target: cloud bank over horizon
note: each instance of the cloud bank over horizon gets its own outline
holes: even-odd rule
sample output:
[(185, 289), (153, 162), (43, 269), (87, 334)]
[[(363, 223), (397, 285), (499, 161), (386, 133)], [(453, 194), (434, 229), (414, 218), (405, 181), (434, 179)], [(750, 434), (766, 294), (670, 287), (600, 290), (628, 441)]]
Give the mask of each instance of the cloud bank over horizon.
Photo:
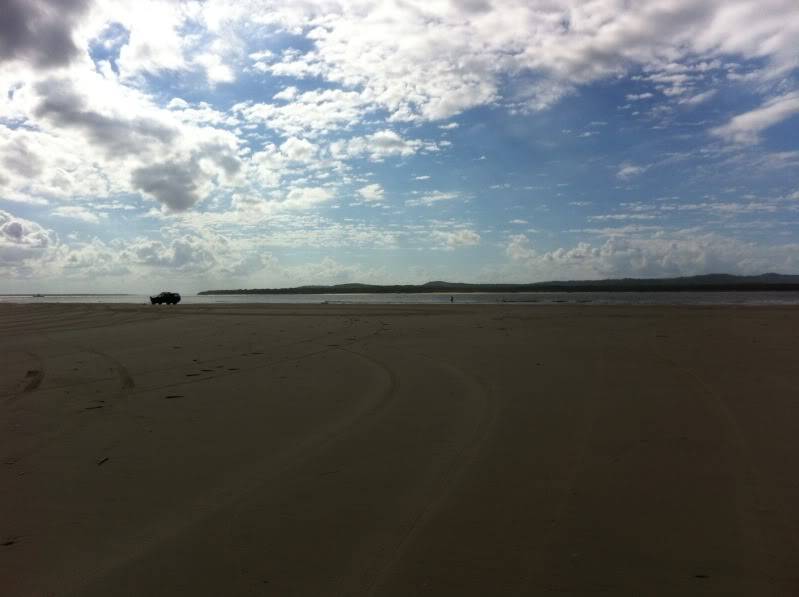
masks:
[(799, 7), (794, 0), (529, 1), (525, 0), (289, 1), (9, 0), (0, 21), (0, 292), (104, 290), (148, 291), (166, 285), (189, 292), (212, 287), (254, 287), (343, 282), (411, 283), (443, 278), (481, 282), (525, 282), (557, 278), (644, 277), (711, 273), (799, 272), (799, 53)]

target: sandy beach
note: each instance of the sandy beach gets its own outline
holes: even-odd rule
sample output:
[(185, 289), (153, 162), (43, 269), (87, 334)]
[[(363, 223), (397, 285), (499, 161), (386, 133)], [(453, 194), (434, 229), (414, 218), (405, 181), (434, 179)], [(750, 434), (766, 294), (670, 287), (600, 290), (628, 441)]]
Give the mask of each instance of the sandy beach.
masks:
[(264, 595), (287, 596), (368, 595), (799, 595), (799, 309), (717, 307), (246, 305), (233, 306), (1, 305), (0, 311), (0, 591), (4, 596), (87, 595)]

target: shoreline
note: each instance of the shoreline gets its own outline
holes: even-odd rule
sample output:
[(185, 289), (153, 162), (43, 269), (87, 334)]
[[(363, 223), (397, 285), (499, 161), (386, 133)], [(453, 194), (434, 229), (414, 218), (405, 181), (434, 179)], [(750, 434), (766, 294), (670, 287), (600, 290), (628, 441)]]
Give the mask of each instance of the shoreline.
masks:
[[(778, 291), (744, 292), (730, 291), (708, 292), (686, 292), (587, 292), (491, 293), (472, 293), (374, 294), (335, 294), (263, 295), (183, 295), (179, 308), (193, 306), (231, 305), (235, 304), (256, 306), (329, 305), (364, 306), (368, 305), (425, 306), (451, 304), (450, 297), (455, 297), (454, 303), (458, 305), (491, 305), (496, 306), (526, 304), (539, 306), (580, 304), (624, 307), (629, 306), (676, 307), (697, 305), (706, 306), (799, 306), (799, 292)], [(64, 294), (39, 297), (24, 295), (0, 295), (0, 305), (117, 305), (140, 306), (151, 304), (148, 295), (94, 295), (95, 300), (89, 300), (93, 295), (71, 295)]]

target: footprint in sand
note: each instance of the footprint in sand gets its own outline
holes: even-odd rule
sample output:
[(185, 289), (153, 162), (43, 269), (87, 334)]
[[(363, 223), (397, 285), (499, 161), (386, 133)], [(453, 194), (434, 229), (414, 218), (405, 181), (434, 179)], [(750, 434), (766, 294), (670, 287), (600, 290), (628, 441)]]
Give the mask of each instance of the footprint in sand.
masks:
[(25, 378), (26, 382), (23, 389), (23, 392), (28, 392), (32, 391), (37, 388), (40, 384), (44, 376), (43, 372), (37, 369), (31, 369), (26, 372)]

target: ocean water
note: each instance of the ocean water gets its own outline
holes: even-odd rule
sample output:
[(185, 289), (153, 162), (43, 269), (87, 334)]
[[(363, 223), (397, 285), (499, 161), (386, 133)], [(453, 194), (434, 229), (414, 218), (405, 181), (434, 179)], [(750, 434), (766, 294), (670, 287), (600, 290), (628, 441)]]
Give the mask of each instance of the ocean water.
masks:
[[(799, 291), (739, 291), (709, 292), (685, 291), (681, 292), (571, 292), (505, 293), (411, 293), (335, 294), (238, 295), (182, 295), (182, 304), (448, 304), (452, 296), (456, 304), (544, 305), (551, 304), (624, 305), (799, 305)], [(50, 294), (39, 297), (30, 295), (10, 295), (0, 295), (0, 303), (99, 303), (150, 304), (148, 295), (126, 294)]]

